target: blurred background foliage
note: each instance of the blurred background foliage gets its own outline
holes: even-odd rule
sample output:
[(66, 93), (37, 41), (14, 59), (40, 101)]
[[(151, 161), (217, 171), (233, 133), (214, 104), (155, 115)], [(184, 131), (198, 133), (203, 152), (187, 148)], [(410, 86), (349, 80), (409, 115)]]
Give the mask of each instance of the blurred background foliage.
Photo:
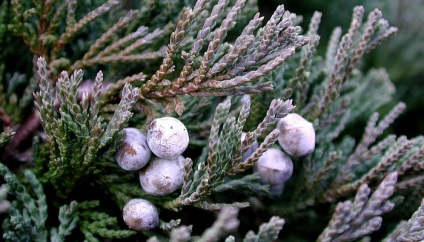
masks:
[[(304, 20), (310, 19), (315, 10), (323, 13), (322, 19), (318, 33), (321, 37), (320, 44), (318, 48), (318, 55), (324, 55), (332, 29), (339, 26), (346, 30), (351, 20), (351, 10), (354, 6), (363, 5), (368, 13), (378, 7), (392, 26), (398, 27), (398, 33), (392, 38), (384, 43), (369, 54), (365, 55), (362, 67), (365, 73), (368, 69), (385, 67), (391, 80), (396, 85), (396, 92), (393, 101), (384, 107), (388, 109), (401, 100), (407, 104), (407, 109), (391, 127), (391, 131), (398, 135), (402, 134), (413, 137), (419, 134), (424, 134), (424, 115), (422, 111), (424, 107), (424, 13), (424, 0), (387, 0), (377, 1), (355, 0), (329, 0), (325, 1), (315, 0), (300, 1), (292, 0), (267, 0), (258, 2), (260, 11), (268, 18), (279, 4), (284, 4), (287, 9), (297, 14), (302, 15)], [(306, 29), (308, 21), (304, 21), (300, 24)], [(388, 110), (382, 110), (385, 114)]]

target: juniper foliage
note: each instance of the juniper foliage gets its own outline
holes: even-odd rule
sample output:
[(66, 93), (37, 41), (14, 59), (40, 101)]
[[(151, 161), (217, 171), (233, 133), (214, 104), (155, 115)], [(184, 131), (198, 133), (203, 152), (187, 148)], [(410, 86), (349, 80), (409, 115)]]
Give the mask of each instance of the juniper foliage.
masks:
[[(267, 21), (257, 13), (257, 2), (253, 0), (141, 1), (37, 1), (11, 0), (0, 4), (0, 143), (0, 172), (5, 181), (0, 190), (0, 204), (3, 238), (8, 241), (47, 241), (124, 239), (156, 241), (273, 241), (281, 239), (331, 241), (353, 241), (370, 235), (380, 240), (382, 235), (372, 233), (380, 229), (388, 241), (412, 241), (423, 238), (421, 201), (424, 196), (424, 138), (389, 134), (389, 128), (407, 107), (402, 101), (384, 113), (396, 92), (386, 70), (382, 68), (362, 71), (361, 65), (364, 56), (397, 32), (376, 8), (367, 14), (362, 6), (355, 7), (347, 31), (337, 26), (331, 34), (324, 56), (319, 53), (321, 17), (326, 13), (314, 12), (306, 31), (299, 27), (302, 17), (288, 11), (283, 5), (277, 7)], [(183, 185), (180, 190), (165, 196), (152, 196), (141, 190), (137, 173), (122, 170), (114, 160), (125, 127), (136, 127), (145, 132), (151, 119), (173, 115), (185, 124), (190, 135), (189, 147), (185, 153)], [(261, 182), (260, 175), (250, 169), (270, 147), (282, 149), (276, 143), (281, 134), (276, 124), (291, 112), (298, 113), (313, 125), (316, 136), (314, 153), (303, 157), (293, 157), (294, 171), (281, 196), (271, 196), (269, 185)], [(121, 218), (123, 206), (132, 198), (147, 199), (159, 208), (161, 221), (156, 229), (149, 231), (129, 230)], [(212, 211), (219, 211), (214, 222), (205, 227), (200, 222), (203, 218), (193, 215), (193, 210), (212, 217)], [(243, 158), (258, 142), (258, 148)], [(362, 136), (356, 129), (365, 125)], [(329, 213), (322, 214), (322, 207), (328, 208)]]

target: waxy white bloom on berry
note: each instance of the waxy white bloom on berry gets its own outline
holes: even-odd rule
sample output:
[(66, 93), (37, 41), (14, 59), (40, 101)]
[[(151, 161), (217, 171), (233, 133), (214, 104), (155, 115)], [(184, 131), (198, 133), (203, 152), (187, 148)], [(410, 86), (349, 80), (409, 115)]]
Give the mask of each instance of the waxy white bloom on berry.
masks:
[(139, 176), (141, 186), (144, 191), (149, 194), (154, 195), (160, 196), (167, 195), (175, 191), (183, 184), (184, 176), (184, 157), (180, 156), (179, 157), (171, 160), (165, 159), (158, 157), (153, 158), (150, 162), (144, 169), (140, 171)]
[(120, 167), (126, 170), (132, 171), (135, 170), (139, 170), (145, 166), (148, 162), (151, 156), (151, 152), (147, 145), (146, 136), (142, 132), (137, 129), (133, 128), (124, 128), (124, 137), (120, 146), (117, 151), (116, 156), (116, 160)]
[(254, 169), (258, 174), (262, 183), (269, 184), (271, 189), (271, 193), (275, 195), (281, 194), (284, 188), (284, 184), (291, 178), (293, 171), (293, 165), (292, 161), (289, 156), (284, 153), (284, 152), (277, 148), (270, 148), (264, 153), (262, 155), (254, 165)]
[(175, 118), (171, 117), (162, 117), (164, 118), (159, 118), (152, 121), (148, 128), (147, 135), (147, 143), (151, 151), (157, 156), (164, 159), (175, 159), (183, 153), (187, 147), (189, 142), (189, 137), (188, 132), (186, 128), (182, 122)]
[(132, 229), (140, 231), (144, 231), (154, 229), (159, 223), (159, 217), (157, 209), (152, 203), (146, 200), (142, 199), (132, 199), (126, 203), (123, 209), (123, 219), (126, 224)]
[(278, 138), (278, 142), (284, 150), (286, 152), (290, 155), (294, 156), (299, 157), (311, 154), (314, 150), (315, 146), (315, 131), (312, 124), (299, 115), (295, 113), (291, 113), (285, 117), (280, 120), (277, 127), (280, 133)]

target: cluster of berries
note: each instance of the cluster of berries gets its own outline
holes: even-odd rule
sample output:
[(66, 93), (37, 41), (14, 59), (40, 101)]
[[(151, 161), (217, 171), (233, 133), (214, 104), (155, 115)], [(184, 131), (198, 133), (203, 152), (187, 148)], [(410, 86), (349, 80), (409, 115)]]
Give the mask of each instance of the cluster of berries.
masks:
[[(170, 194), (177, 190), (183, 184), (184, 172), (184, 164), (185, 158), (181, 155), (187, 147), (189, 142), (189, 137), (188, 132), (183, 123), (172, 117), (164, 117), (156, 119), (150, 123), (146, 135), (137, 129), (133, 128), (128, 128), (124, 129), (125, 134), (121, 145), (117, 151), (116, 156), (116, 160), (120, 167), (129, 171), (139, 171), (139, 178), (142, 189), (148, 194), (158, 196), (162, 196)], [(123, 213), (123, 218), (126, 224), (131, 228), (137, 230), (148, 230), (156, 227), (159, 221), (158, 212), (155, 206), (147, 200), (141, 199), (132, 199), (124, 206)]]
[(290, 156), (299, 157), (311, 154), (315, 148), (315, 131), (312, 124), (296, 113), (291, 113), (279, 121), (277, 128), (280, 133), (278, 138), (278, 142), (284, 151), (278, 148), (270, 148), (262, 155), (254, 165), (254, 169), (259, 175), (262, 183), (270, 184), (271, 194), (275, 195), (279, 195), (283, 192), (285, 183), (289, 180), (293, 172), (293, 163)]
[[(125, 129), (125, 136), (116, 156), (117, 163), (124, 169), (130, 171), (140, 170), (139, 175), (141, 187), (147, 194), (161, 196), (170, 194), (177, 190), (183, 183), (185, 158), (181, 155), (188, 146), (189, 138), (187, 130), (183, 123), (173, 117), (165, 117), (154, 120), (149, 126), (146, 135), (134, 128)], [(299, 157), (311, 154), (315, 148), (315, 131), (312, 124), (299, 115), (294, 113), (288, 115), (280, 120), (277, 127), (280, 132), (278, 141), (284, 152), (279, 148), (270, 148), (261, 156), (255, 164), (254, 169), (259, 175), (262, 182), (270, 185), (272, 195), (278, 195), (283, 192), (285, 183), (289, 180), (293, 172), (293, 163), (290, 157)], [(155, 228), (159, 224), (158, 210), (152, 203), (143, 199), (132, 199), (124, 206), (123, 213), (124, 220), (129, 227), (136, 230), (147, 230)], [(243, 156), (243, 160), (247, 159), (258, 147), (256, 140)], [(246, 134), (242, 133), (242, 141)]]

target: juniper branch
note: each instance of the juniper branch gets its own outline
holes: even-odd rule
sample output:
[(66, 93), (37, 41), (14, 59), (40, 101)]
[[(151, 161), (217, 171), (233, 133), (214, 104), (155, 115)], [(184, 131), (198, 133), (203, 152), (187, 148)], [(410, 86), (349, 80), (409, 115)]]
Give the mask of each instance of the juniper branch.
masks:
[(222, 238), (226, 236), (227, 236), (227, 234), (234, 231), (238, 228), (239, 224), (239, 220), (237, 219), (238, 209), (233, 208), (229, 207), (224, 207), (219, 214), (217, 219), (214, 223), (211, 228), (207, 229), (201, 236), (199, 240), (200, 241), (210, 242), (217, 241)]
[(348, 160), (345, 164), (340, 170), (334, 184), (340, 184), (347, 178), (352, 178), (348, 174), (354, 166), (356, 166), (361, 161), (363, 156), (367, 155), (368, 148), (383, 132), (400, 114), (406, 107), (404, 103), (400, 103), (394, 107), (389, 114), (387, 114), (377, 125), (378, 114), (376, 113), (370, 117), (364, 134), (360, 143), (356, 147), (355, 151), (350, 155)]
[(407, 222), (401, 222), (399, 226), (383, 241), (387, 242), (404, 241), (410, 242), (415, 241), (420, 241), (424, 239), (423, 227), (421, 225), (424, 221), (424, 201), (422, 201), (420, 207), (418, 208)]
[(394, 204), (388, 200), (394, 192), (394, 188), (397, 180), (397, 174), (395, 172), (388, 175), (381, 183), (374, 193), (370, 196), (371, 189), (365, 184), (360, 187), (353, 202), (349, 201), (339, 203), (326, 229), (322, 232), (317, 241), (349, 241), (357, 239), (373, 232), (380, 228), (382, 221), (381, 215), (388, 212), (393, 209)]
[(10, 193), (16, 196), (16, 201), (12, 205), (10, 212), (11, 217), (8, 220), (13, 224), (9, 224), (5, 231), (4, 238), (7, 239), (14, 240), (27, 237), (29, 239), (33, 241), (47, 241), (47, 232), (45, 224), (47, 217), (47, 208), (46, 197), (42, 185), (30, 170), (25, 170), (24, 175), (30, 187), (33, 189), (34, 194), (32, 197), (28, 190), (8, 168), (1, 163), (0, 164), (0, 175), (3, 176), (9, 187), (9, 193)]
[(66, 44), (84, 27), (95, 19), (109, 11), (114, 7), (122, 2), (115, 0), (108, 0), (108, 1), (94, 10), (89, 13), (84, 17), (76, 23), (71, 25), (67, 27), (65, 33), (62, 34), (59, 39), (56, 45), (55, 49), (56, 53), (59, 50)]
[[(139, 94), (139, 90), (130, 88), (129, 83), (124, 86), (120, 103), (119, 103), (111, 120), (104, 129), (102, 122), (102, 118), (98, 116), (99, 110), (100, 93), (103, 80), (103, 74), (99, 73), (94, 84), (94, 93), (90, 101), (85, 94), (79, 104), (77, 100), (78, 93), (77, 88), (82, 81), (83, 75), (81, 70), (75, 71), (70, 78), (66, 72), (62, 72), (55, 90), (59, 104), (59, 113), (55, 113), (54, 101), (50, 94), (52, 92), (48, 79), (48, 74), (46, 70), (47, 65), (43, 57), (38, 59), (38, 71), (40, 78), (40, 91), (35, 94), (36, 104), (41, 116), (42, 122), (48, 136), (48, 144), (50, 148), (50, 154), (49, 171), (46, 176), (63, 196), (72, 190), (74, 186), (81, 179), (92, 172), (96, 166), (95, 159), (100, 156), (119, 138), (119, 134), (125, 124), (132, 115), (131, 110), (135, 103)], [(62, 184), (62, 178), (68, 176), (72, 176), (68, 183)]]
[(271, 218), (269, 222), (265, 223), (262, 224), (259, 229), (258, 234), (256, 234), (252, 231), (248, 232), (243, 240), (243, 242), (258, 242), (262, 241), (267, 242), (275, 241), (278, 237), (279, 232), (281, 231), (284, 225), (285, 221), (285, 220), (276, 216), (275, 216)]

